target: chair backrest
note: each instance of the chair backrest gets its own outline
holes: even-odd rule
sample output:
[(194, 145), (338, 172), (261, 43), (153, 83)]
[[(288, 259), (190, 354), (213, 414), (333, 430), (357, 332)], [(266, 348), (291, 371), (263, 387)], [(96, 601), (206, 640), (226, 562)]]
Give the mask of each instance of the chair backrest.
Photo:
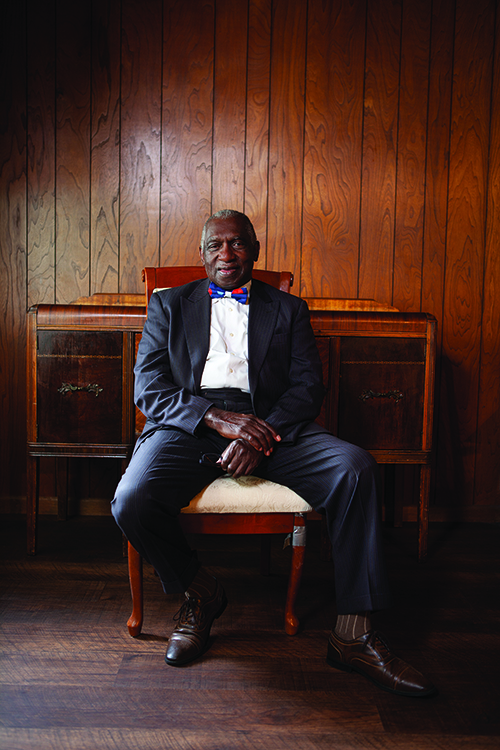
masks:
[[(175, 287), (199, 279), (206, 278), (206, 273), (203, 266), (168, 266), (166, 267), (147, 267), (143, 269), (142, 278), (145, 283), (146, 307), (154, 289)], [(293, 274), (290, 272), (279, 272), (257, 269), (253, 269), (253, 277), (285, 292), (289, 292), (293, 282)]]

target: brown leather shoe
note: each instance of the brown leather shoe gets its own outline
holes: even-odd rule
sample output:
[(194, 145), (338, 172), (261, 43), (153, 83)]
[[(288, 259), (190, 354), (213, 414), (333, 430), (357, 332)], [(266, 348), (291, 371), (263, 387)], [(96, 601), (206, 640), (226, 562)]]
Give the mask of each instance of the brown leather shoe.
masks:
[(422, 674), (405, 662), (394, 655), (381, 635), (372, 630), (358, 638), (350, 641), (343, 641), (332, 631), (329, 638), (327, 661), (331, 666), (348, 672), (355, 671), (365, 676), (384, 690), (398, 695), (416, 697), (426, 697), (437, 693), (435, 686)]
[(223, 613), (227, 605), (227, 598), (223, 588), (217, 580), (215, 592), (212, 596), (203, 599), (187, 596), (185, 601), (174, 618), (178, 623), (169, 640), (165, 660), (170, 665), (178, 666), (188, 663), (203, 654), (207, 647), (210, 631), (213, 621)]

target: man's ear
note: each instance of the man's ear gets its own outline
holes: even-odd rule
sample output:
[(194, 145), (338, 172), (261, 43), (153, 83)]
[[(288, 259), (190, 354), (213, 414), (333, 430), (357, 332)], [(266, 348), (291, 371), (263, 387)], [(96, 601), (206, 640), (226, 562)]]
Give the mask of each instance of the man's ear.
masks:
[(258, 260), (260, 249), (260, 242), (258, 241), (256, 241), (254, 247), (254, 260), (255, 262)]
[(202, 264), (204, 265), (205, 263), (205, 261), (202, 247), (200, 244), (199, 248), (199, 252)]

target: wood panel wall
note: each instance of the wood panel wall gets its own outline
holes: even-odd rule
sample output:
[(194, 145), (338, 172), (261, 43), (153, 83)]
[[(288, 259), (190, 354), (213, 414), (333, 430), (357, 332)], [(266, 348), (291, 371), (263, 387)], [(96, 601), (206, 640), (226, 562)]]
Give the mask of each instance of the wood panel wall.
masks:
[(464, 510), (466, 517), (497, 519), (500, 506), (500, 340), (500, 12), (496, 0), (121, 0), (47, 0), (43, 4), (26, 0), (10, 5), (3, 22), (0, 193), (0, 272), (1, 492), (5, 502), (24, 493), (25, 410), (24, 377), (26, 308), (38, 302), (65, 303), (95, 292), (140, 292), (143, 265), (195, 263), (201, 224), (214, 211), (225, 206), (245, 210), (253, 220), (263, 247), (260, 266), (294, 272), (296, 295), (373, 298), (407, 311), (433, 312), (439, 323), (439, 360), (437, 390), (435, 505)]

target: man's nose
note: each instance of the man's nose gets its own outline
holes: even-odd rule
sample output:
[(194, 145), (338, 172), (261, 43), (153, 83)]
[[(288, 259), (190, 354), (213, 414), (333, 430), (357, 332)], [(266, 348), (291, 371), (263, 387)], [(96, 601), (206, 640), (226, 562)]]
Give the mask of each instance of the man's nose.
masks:
[(230, 242), (224, 241), (220, 247), (219, 252), (219, 258), (226, 259), (231, 259), (234, 255), (232, 247)]

